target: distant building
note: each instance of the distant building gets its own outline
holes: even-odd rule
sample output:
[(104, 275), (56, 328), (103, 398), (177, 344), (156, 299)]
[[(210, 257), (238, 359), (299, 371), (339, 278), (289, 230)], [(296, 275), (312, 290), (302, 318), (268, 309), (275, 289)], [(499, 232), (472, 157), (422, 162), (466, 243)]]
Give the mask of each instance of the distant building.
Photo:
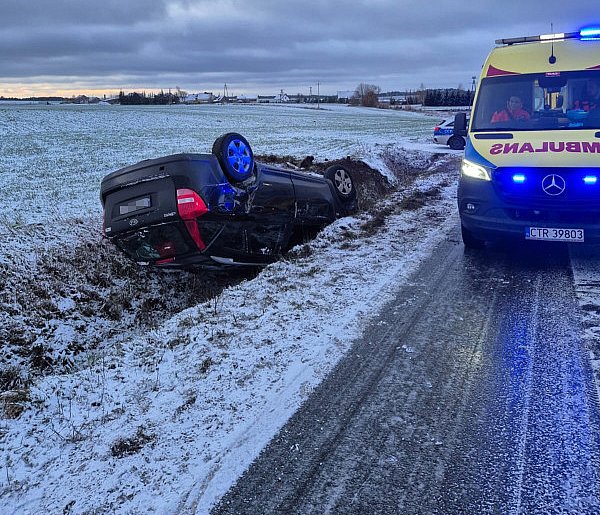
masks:
[(240, 103), (256, 103), (258, 99), (257, 95), (247, 95), (243, 94), (237, 96), (237, 102)]
[(80, 96), (72, 97), (73, 98), (67, 100), (67, 103), (80, 104), (96, 104), (101, 100), (97, 97), (89, 97), (85, 95), (78, 95)]
[(288, 95), (281, 89), (279, 95), (276, 96), (277, 100), (277, 102), (284, 103), (290, 102), (290, 99)]
[(406, 95), (394, 95), (384, 94), (378, 96), (379, 103), (384, 104), (399, 105), (403, 105), (407, 103), (407, 99)]
[(282, 90), (280, 90), (280, 93), (276, 95), (258, 95), (257, 99), (258, 103), (286, 103), (290, 102), (290, 97)]
[(346, 90), (348, 91), (338, 91), (337, 94), (337, 98), (339, 102), (349, 102), (350, 100), (354, 95), (355, 91), (351, 90)]
[(212, 92), (205, 92), (201, 93), (188, 94), (183, 101), (190, 104), (203, 103), (214, 103), (215, 98)]

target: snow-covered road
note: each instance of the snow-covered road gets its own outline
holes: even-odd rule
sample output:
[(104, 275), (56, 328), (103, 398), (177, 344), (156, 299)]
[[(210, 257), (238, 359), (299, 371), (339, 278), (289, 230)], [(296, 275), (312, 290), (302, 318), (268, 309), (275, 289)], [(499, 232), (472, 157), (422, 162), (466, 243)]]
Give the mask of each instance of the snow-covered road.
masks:
[(328, 377), (270, 443), (258, 459), (219, 504), (213, 515), (248, 513), (367, 513), (371, 514), (498, 513), (597, 513), (600, 506), (600, 414), (573, 285), (568, 247), (534, 244), (489, 248), (482, 251), (464, 252), (457, 227), (453, 229), (421, 266), (416, 275), (389, 302)]

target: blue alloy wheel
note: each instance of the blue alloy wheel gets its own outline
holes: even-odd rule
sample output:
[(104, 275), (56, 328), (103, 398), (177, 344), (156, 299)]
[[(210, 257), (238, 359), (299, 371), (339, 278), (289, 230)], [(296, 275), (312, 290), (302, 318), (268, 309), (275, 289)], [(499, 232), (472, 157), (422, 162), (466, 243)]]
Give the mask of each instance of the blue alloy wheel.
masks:
[(218, 138), (213, 145), (213, 154), (217, 157), (227, 176), (234, 181), (243, 181), (251, 177), (254, 171), (254, 155), (248, 142), (242, 135), (235, 133), (227, 133)]

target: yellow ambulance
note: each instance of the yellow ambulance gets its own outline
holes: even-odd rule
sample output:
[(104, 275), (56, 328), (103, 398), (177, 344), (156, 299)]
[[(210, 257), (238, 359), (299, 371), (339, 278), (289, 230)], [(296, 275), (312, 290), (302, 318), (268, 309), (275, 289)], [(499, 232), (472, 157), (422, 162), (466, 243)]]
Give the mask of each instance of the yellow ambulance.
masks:
[[(483, 67), (468, 128), (468, 135), (458, 188), (458, 201), (463, 241), (466, 247), (480, 248), (488, 241), (508, 236), (520, 239), (577, 242), (600, 242), (600, 25), (571, 33), (553, 34), (498, 40)], [(467, 129), (464, 115), (457, 115), (455, 130)]]

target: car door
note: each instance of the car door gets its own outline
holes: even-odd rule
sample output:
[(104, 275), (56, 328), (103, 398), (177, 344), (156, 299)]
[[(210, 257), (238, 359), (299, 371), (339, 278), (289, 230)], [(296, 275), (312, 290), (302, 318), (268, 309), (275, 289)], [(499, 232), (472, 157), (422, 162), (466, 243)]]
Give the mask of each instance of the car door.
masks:
[(280, 253), (285, 246), (291, 234), (292, 221), (295, 210), (295, 200), (294, 191), (289, 172), (281, 169), (259, 166), (257, 172), (256, 186), (249, 191), (248, 208), (249, 217), (246, 226), (247, 248), (249, 253), (267, 256)]
[(332, 222), (336, 217), (335, 201), (331, 186), (323, 177), (300, 173), (293, 173), (291, 177), (294, 188), (297, 203), (295, 217), (295, 223), (306, 225), (322, 226)]

